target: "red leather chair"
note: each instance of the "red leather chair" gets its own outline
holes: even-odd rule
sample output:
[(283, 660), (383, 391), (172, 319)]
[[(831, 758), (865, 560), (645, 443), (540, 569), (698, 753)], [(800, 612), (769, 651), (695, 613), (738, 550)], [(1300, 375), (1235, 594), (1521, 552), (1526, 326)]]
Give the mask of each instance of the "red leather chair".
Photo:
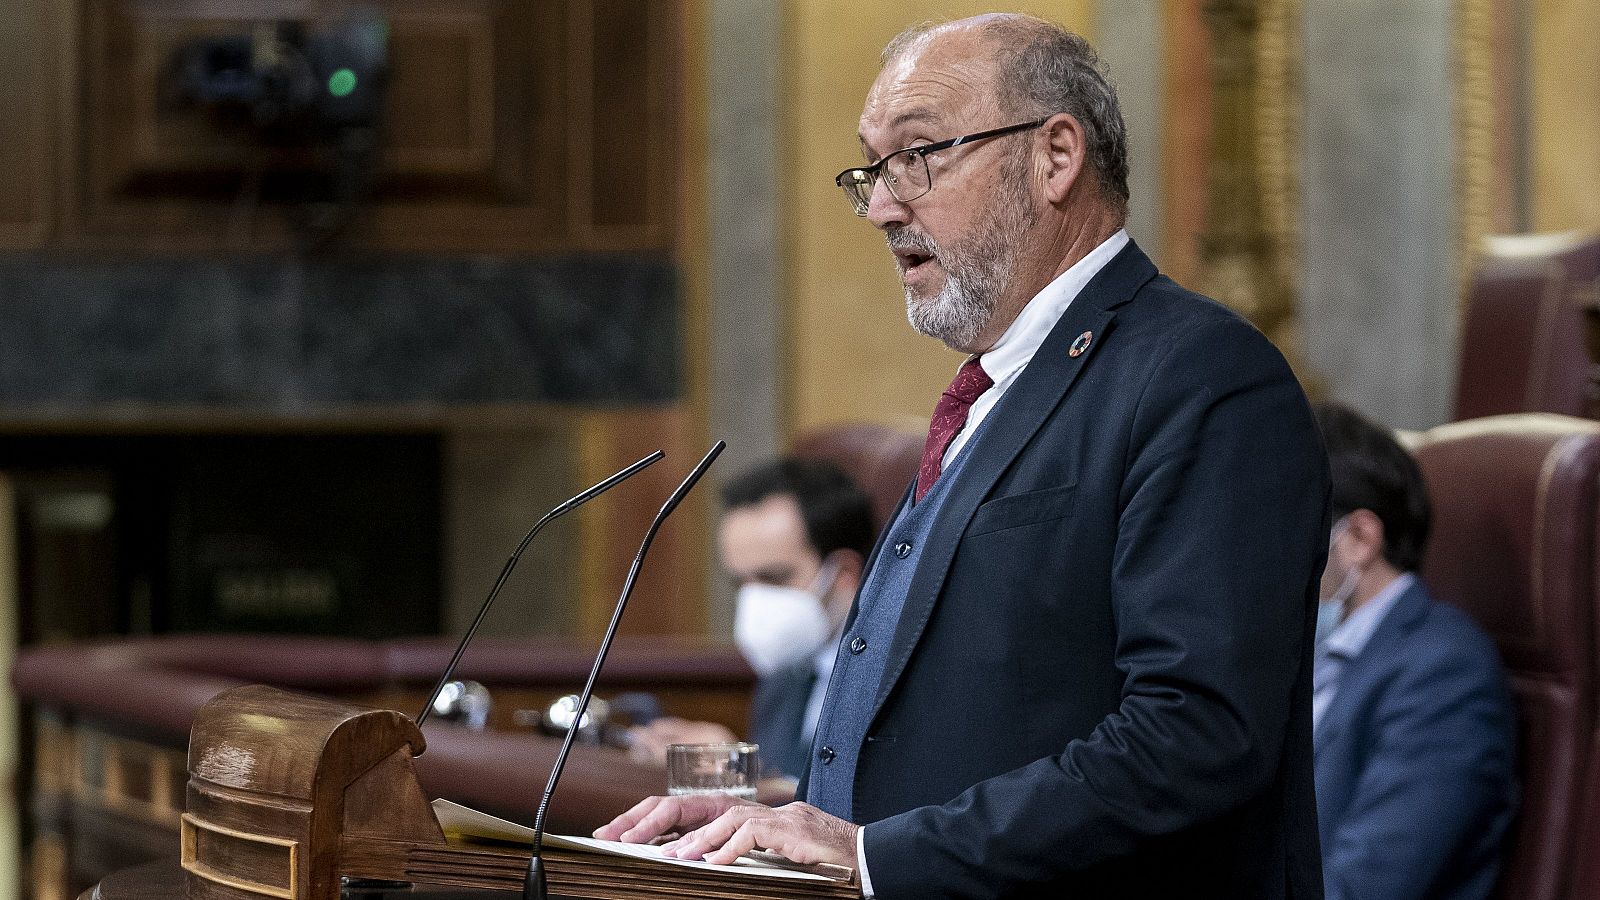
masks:
[(1505, 900), (1597, 900), (1595, 884), (1581, 885), (1577, 873), (1585, 866), (1600, 875), (1600, 845), (1593, 830), (1585, 843), (1578, 842), (1586, 803), (1600, 803), (1593, 780), (1600, 772), (1597, 744), (1597, 580), (1600, 576), (1600, 423), (1554, 415), (1523, 414), (1454, 423), (1423, 432), (1413, 444), (1434, 503), (1434, 529), (1421, 573), (1437, 595), (1456, 603), (1474, 616), (1496, 642), (1509, 674), (1520, 710), (1522, 803), (1499, 893)]
[(855, 479), (871, 499), (874, 531), (881, 531), (917, 472), (925, 436), (909, 434), (876, 424), (856, 423), (821, 428), (803, 435), (796, 440), (793, 452), (800, 456), (825, 459), (838, 465)]
[(1550, 412), (1576, 416), (1595, 416), (1596, 404), (1590, 393), (1590, 374), (1595, 366), (1585, 348), (1584, 307), (1600, 304), (1600, 238), (1566, 234), (1491, 237), (1470, 288), (1460, 355), (1455, 414), (1457, 420), (1520, 412)]

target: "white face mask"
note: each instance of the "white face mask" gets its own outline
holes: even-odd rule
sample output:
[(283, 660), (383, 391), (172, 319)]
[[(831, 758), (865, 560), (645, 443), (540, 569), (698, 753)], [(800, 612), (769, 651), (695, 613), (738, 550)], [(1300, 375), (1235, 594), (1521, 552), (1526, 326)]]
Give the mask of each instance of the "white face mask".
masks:
[[(1319, 601), (1314, 642), (1319, 645), (1327, 639), (1343, 620), (1345, 606), (1353, 594), (1361, 572), (1354, 567), (1350, 567), (1339, 586), (1329, 598)], [(1329, 559), (1331, 563), (1334, 545), (1348, 523), (1347, 517), (1341, 517), (1331, 530)]]
[(822, 599), (832, 588), (837, 575), (837, 565), (825, 564), (810, 589), (804, 589), (757, 583), (745, 584), (738, 590), (734, 630), (737, 647), (756, 673), (763, 677), (813, 657), (832, 636), (833, 629)]

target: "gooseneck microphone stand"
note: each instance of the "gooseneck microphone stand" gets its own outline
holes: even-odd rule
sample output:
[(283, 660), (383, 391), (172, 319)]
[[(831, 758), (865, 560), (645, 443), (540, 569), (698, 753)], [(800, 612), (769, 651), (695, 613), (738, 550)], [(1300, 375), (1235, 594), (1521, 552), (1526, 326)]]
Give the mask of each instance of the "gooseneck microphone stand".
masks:
[(416, 725), (420, 728), (431, 714), (434, 704), (450, 679), (465, 650), (526, 549), (539, 531), (549, 522), (562, 516), (608, 490), (664, 457), (663, 451), (657, 450), (562, 503), (543, 516), (526, 534), (503, 568), (499, 576), (458, 646), (439, 680), (415, 720)]
[(725, 447), (725, 442), (718, 440), (665, 502), (648, 529), (627, 575), (617, 604), (601, 643), (594, 663), (580, 697), (572, 723), (568, 728), (537, 811), (533, 828), (532, 853), (525, 876), (522, 894), (523, 900), (548, 900), (548, 891), (542, 857), (542, 841), (545, 815), (566, 760), (587, 709), (596, 681), (651, 543), (666, 518), (679, 504)]

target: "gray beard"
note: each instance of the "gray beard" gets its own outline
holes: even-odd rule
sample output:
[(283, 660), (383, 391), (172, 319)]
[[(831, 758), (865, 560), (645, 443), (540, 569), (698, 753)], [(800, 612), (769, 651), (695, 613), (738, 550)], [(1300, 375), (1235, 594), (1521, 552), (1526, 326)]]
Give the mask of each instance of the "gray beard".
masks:
[(908, 286), (905, 291), (907, 319), (912, 328), (919, 333), (939, 340), (956, 350), (970, 348), (992, 319), (995, 311), (999, 273), (959, 268), (946, 256), (940, 255), (940, 261), (946, 268), (946, 281), (938, 294), (928, 300), (919, 300)]
[[(1024, 234), (1036, 221), (1025, 191), (1017, 188), (996, 199), (996, 212), (990, 227), (978, 229), (968, 241), (941, 250), (926, 234), (894, 234), (887, 237), (891, 249), (911, 249), (936, 256), (947, 275), (941, 290), (931, 298), (918, 298), (908, 286), (905, 290), (907, 319), (914, 331), (939, 340), (952, 348), (972, 353), (979, 335), (992, 323), (998, 301), (1008, 287), (1015, 272)], [(1013, 179), (1007, 178), (1008, 187), (1021, 188)]]

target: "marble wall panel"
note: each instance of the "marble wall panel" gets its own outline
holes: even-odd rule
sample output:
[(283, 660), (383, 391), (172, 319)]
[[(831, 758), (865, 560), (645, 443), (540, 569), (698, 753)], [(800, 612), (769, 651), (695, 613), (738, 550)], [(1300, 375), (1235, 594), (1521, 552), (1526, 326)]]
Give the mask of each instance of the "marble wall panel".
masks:
[(1450, 0), (1308, 0), (1304, 3), (1305, 87), (1302, 310), (1308, 359), (1336, 396), (1395, 427), (1424, 428), (1447, 420), (1451, 408), (1458, 327), (1452, 12)]
[(84, 418), (103, 406), (149, 405), (223, 410), (264, 415), (314, 415), (326, 408), (551, 403), (604, 406), (672, 402), (680, 393), (680, 338), (675, 269), (666, 261), (644, 256), (580, 256), (548, 259), (388, 257), (83, 258), (48, 255), (0, 256), (0, 416)]

